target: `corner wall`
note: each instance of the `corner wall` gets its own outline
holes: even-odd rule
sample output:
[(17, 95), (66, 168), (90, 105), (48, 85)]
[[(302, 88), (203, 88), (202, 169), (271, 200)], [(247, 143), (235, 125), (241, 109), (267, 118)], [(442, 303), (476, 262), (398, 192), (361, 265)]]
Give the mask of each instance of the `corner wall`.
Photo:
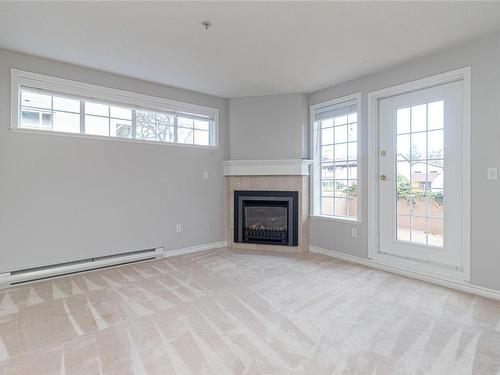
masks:
[[(162, 246), (169, 250), (222, 241), (226, 240), (225, 213), (225, 190), (221, 161), (228, 158), (227, 100), (220, 98), (111, 74), (0, 49), (0, 272), (49, 264)], [(46, 135), (15, 133), (8, 129), (10, 120), (10, 67), (171, 99), (219, 108), (219, 148), (214, 150), (165, 145), (157, 145)], [(175, 233), (176, 223), (182, 223), (182, 233)], [(208, 171), (209, 179), (203, 179), (203, 171)]]
[(307, 94), (290, 94), (235, 98), (229, 99), (230, 147), (230, 160), (265, 160), (288, 159), (300, 159), (308, 157), (308, 136), (309, 132), (308, 101)]
[[(311, 245), (364, 258), (368, 258), (367, 213), (367, 93), (373, 91), (430, 76), (466, 66), (472, 66), (472, 86), (471, 183), (471, 284), (500, 291), (500, 273), (498, 269), (500, 262), (499, 228), (500, 218), (500, 182), (487, 180), (487, 167), (500, 167), (500, 68), (500, 34), (487, 36), (387, 70), (313, 93), (309, 97), (311, 105), (361, 91), (362, 95), (360, 128), (361, 136), (362, 190), (361, 188), (362, 210), (361, 224), (334, 222), (311, 217), (310, 231)], [(352, 227), (358, 227), (358, 238), (351, 238)]]

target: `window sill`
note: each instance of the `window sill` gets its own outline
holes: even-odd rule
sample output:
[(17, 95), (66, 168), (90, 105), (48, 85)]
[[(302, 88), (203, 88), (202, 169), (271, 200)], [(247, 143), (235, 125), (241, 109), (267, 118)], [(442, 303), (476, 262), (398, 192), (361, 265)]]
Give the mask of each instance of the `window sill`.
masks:
[(362, 223), (359, 219), (344, 218), (332, 216), (320, 215), (310, 215), (311, 220), (312, 219), (326, 221), (342, 223), (347, 224), (354, 224), (358, 225)]
[(210, 150), (215, 150), (220, 147), (213, 145), (199, 145), (182, 143), (164, 142), (141, 139), (123, 138), (116, 137), (110, 136), (103, 136), (86, 134), (52, 131), (23, 128), (20, 128), (12, 126), (8, 128), (13, 132), (18, 133), (58, 136), (85, 139), (101, 140), (110, 141), (132, 143), (138, 143), (163, 146), (168, 146), (192, 148), (196, 148)]

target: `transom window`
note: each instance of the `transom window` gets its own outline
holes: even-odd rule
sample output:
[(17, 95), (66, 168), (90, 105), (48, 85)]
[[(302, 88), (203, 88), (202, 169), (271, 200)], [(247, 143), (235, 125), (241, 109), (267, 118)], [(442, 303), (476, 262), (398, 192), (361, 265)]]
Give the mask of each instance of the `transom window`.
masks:
[(314, 200), (313, 209), (315, 215), (335, 217), (354, 220), (358, 219), (358, 102), (355, 98), (332, 103), (325, 103), (312, 107), (314, 122), (314, 190)]
[[(13, 128), (29, 130), (75, 134), (96, 137), (109, 137), (150, 142), (172, 143), (203, 146), (217, 146), (216, 131), (217, 110), (209, 108), (152, 97), (50, 77), (13, 70), (12, 74), (17, 100), (13, 104)], [(102, 90), (103, 99), (96, 97), (96, 91)], [(47, 81), (35, 80), (30, 77), (44, 77)], [(89, 96), (78, 95), (89, 91)], [(61, 91), (54, 90), (59, 84)]]

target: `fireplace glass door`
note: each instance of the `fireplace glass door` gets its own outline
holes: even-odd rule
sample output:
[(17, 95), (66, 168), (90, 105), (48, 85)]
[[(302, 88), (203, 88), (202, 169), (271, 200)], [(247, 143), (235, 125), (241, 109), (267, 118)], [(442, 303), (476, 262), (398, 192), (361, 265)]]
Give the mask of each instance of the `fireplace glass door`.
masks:
[(286, 244), (288, 239), (288, 204), (285, 202), (269, 202), (248, 202), (245, 204), (243, 221), (244, 231), (244, 238), (245, 242)]
[(298, 246), (298, 192), (294, 191), (234, 191), (234, 242), (247, 243), (280, 245), (283, 246)]

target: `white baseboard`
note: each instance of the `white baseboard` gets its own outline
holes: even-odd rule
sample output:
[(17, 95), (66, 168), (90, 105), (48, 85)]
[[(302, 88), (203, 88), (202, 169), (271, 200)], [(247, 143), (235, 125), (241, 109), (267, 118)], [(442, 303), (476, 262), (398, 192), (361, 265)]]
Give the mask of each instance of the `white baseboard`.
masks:
[(342, 260), (393, 273), (420, 280), (457, 290), (496, 300), (500, 300), (500, 291), (477, 286), (467, 282), (453, 281), (447, 280), (432, 276), (425, 275), (418, 273), (400, 269), (383, 264), (375, 260), (363, 258), (336, 251), (326, 249), (314, 246), (310, 246), (310, 252), (321, 254)]
[(222, 241), (220, 242), (212, 243), (193, 246), (179, 249), (171, 250), (165, 250), (163, 256), (164, 257), (171, 257), (179, 255), (199, 252), (214, 249), (220, 248), (227, 247), (227, 241)]

